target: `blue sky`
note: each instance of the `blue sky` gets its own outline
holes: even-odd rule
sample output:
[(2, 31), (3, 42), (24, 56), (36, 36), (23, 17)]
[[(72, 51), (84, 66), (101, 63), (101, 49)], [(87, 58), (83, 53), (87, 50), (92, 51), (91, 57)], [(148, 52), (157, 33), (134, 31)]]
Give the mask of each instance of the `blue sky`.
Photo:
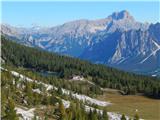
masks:
[(158, 1), (150, 2), (50, 2), (52, 1), (44, 2), (11, 2), (7, 1), (9, 2), (2, 2), (2, 12), (1, 22), (3, 23), (7, 23), (16, 26), (20, 26), (29, 27), (33, 24), (35, 24), (43, 26), (54, 26), (62, 24), (69, 21), (80, 19), (88, 19), (92, 20), (97, 19), (104, 18), (116, 11), (126, 10), (130, 12), (130, 14), (134, 16), (135, 19), (142, 22), (147, 22), (145, 21), (152, 23), (160, 22), (159, 14), (160, 8), (159, 9), (160, 6)]

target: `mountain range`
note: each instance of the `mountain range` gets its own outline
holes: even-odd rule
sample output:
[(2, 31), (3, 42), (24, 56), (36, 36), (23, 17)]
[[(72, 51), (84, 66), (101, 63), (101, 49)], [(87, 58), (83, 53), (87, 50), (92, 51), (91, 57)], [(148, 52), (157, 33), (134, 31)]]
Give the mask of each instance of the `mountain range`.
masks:
[(1, 25), (1, 33), (7, 37), (11, 38), (17, 42), (28, 46), (41, 48), (50, 52), (57, 52), (57, 53), (71, 56), (76, 57), (83, 59), (88, 60), (94, 63), (98, 63), (124, 70), (133, 72), (146, 74), (154, 76), (160, 75), (160, 23), (153, 24), (137, 22), (131, 14), (128, 11), (124, 10), (119, 12), (115, 12), (107, 17), (103, 19), (95, 20), (79, 20), (68, 22), (58, 26), (52, 27), (41, 27), (37, 26), (30, 28), (14, 27), (10, 25), (4, 24)]

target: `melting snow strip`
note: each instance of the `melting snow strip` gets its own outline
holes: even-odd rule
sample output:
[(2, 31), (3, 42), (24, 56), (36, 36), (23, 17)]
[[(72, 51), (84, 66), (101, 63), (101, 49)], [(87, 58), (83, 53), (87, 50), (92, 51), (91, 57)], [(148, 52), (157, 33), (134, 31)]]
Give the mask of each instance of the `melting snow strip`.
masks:
[(70, 101), (69, 101), (62, 99), (62, 102), (65, 108), (69, 108), (70, 106)]
[(33, 92), (40, 94), (43, 93), (38, 89), (32, 89)]
[(32, 120), (34, 117), (34, 112), (35, 108), (34, 108), (27, 110), (17, 107), (15, 109), (18, 115), (19, 113), (21, 115), (20, 120)]
[[(112, 104), (110, 102), (102, 101), (95, 99), (92, 98), (88, 96), (79, 94), (77, 93), (73, 93), (72, 91), (68, 90), (62, 88), (62, 92), (67, 95), (71, 94), (71, 95), (79, 100), (82, 100), (84, 103), (85, 101), (91, 104), (94, 104), (100, 106), (107, 106)], [(47, 91), (53, 89), (57, 90), (58, 88), (51, 85), (40, 82), (36, 81), (38, 80), (33, 80), (25, 76), (14, 71), (11, 71), (11, 72), (14, 76), (19, 77), (23, 80), (27, 80), (27, 81), (31, 82), (35, 81), (37, 84), (41, 84), (45, 86)]]

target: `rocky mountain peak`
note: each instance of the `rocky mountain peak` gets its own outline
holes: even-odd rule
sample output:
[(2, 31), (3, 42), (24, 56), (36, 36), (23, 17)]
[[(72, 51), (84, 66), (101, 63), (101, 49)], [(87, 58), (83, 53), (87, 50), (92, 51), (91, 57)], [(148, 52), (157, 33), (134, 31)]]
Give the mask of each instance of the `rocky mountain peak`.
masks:
[(160, 23), (154, 24), (146, 24), (136, 21), (131, 15), (128, 11), (124, 10), (119, 12), (115, 12), (106, 18), (102, 19), (94, 20), (88, 20), (84, 19), (68, 22), (58, 26), (45, 28), (34, 25), (30, 28), (24, 28), (14, 27), (7, 25), (1, 25), (1, 33), (9, 37), (14, 38), (18, 42), (22, 43), (28, 46), (32, 46), (39, 47), (45, 50), (52, 52), (56, 52), (62, 54), (73, 56), (92, 61), (92, 62), (106, 64), (121, 69), (134, 71), (139, 69), (141, 71), (146, 71), (144, 66), (149, 66), (147, 71), (151, 71), (159, 68), (160, 62), (159, 64), (160, 48)]
[(125, 10), (118, 12), (114, 12), (113, 14), (108, 17), (110, 17), (115, 20), (125, 19), (129, 19), (134, 20), (133, 16), (131, 16), (129, 12)]

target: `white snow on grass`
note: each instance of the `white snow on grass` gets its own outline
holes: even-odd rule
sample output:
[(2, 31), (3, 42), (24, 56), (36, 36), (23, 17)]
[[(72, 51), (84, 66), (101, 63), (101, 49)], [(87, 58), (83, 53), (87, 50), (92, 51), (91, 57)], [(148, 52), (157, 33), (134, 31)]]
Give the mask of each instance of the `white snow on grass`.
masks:
[(75, 93), (76, 94), (72, 93), (72, 96), (78, 99), (78, 100), (82, 100), (83, 102), (87, 102), (91, 104), (94, 104), (100, 106), (107, 106), (112, 104), (110, 102), (102, 101), (95, 99), (85, 95), (82, 95)]
[(70, 106), (70, 101), (69, 101), (62, 99), (62, 102), (65, 108), (69, 108)]
[[(100, 106), (107, 106), (112, 104), (109, 102), (98, 100), (85, 95), (80, 94), (76, 93), (71, 92), (73, 91), (67, 90), (62, 88), (63, 95), (64, 94), (69, 95), (70, 94), (75, 98), (79, 100), (82, 100), (83, 102), (87, 102), (91, 104), (94, 104)], [(27, 81), (31, 82), (35, 81), (37, 84), (41, 84), (45, 86), (43, 87), (45, 87), (47, 91), (53, 89), (57, 90), (58, 88), (52, 85), (47, 84), (40, 82), (36, 81), (38, 80), (33, 80), (25, 76), (14, 71), (11, 71), (11, 72), (14, 76), (19, 77), (23, 80), (27, 80)]]
[(77, 80), (73, 79), (68, 80), (71, 81), (78, 81), (87, 82), (92, 85), (94, 85), (96, 84), (88, 80), (84, 79), (79, 79)]
[[(51, 85), (40, 82), (37, 81), (39, 80), (33, 80), (23, 75), (18, 73), (19, 72), (11, 71), (11, 74), (17, 77), (20, 77), (21, 80), (25, 80), (29, 82), (34, 82), (38, 84), (42, 84), (46, 89), (47, 91), (53, 89), (53, 86)], [(56, 88), (55, 87), (55, 89), (56, 89)]]
[(70, 78), (70, 81), (80, 81), (87, 82), (92, 85), (95, 85), (95, 83), (91, 82), (92, 81), (87, 80), (82, 76), (80, 76), (76, 75), (78, 76), (74, 75), (71, 80)]
[(92, 112), (96, 110), (97, 113), (102, 114), (103, 114), (103, 111), (98, 109), (96, 109), (87, 105), (85, 105), (85, 111), (88, 112), (92, 111)]
[(36, 93), (41, 94), (42, 93), (38, 88), (36, 89), (32, 89), (32, 91)]
[[(114, 112), (107, 112), (109, 119), (110, 120), (121, 120), (122, 115)], [(85, 111), (88, 112), (92, 111), (92, 112), (96, 110), (97, 113), (102, 114), (103, 114), (103, 110), (96, 109), (92, 107), (85, 105)], [(129, 117), (128, 116), (124, 116), (126, 117), (126, 120), (129, 120)]]
[(14, 108), (16, 109), (16, 113), (21, 115), (20, 120), (32, 120), (34, 117), (34, 112), (35, 108), (30, 108), (32, 109), (26, 110), (18, 107)]
[(0, 69), (4, 71), (8, 71), (8, 70), (0, 66)]
[(83, 81), (84, 79), (84, 77), (82, 76), (74, 75), (71, 80), (76, 81)]
[[(111, 112), (107, 112), (108, 116), (109, 116), (109, 120), (121, 120), (122, 115), (117, 113)], [(128, 120), (130, 119), (126, 116), (125, 115), (126, 119), (127, 120)]]
[(41, 84), (45, 87), (47, 91), (52, 90), (54, 87), (51, 85), (40, 82), (36, 82), (37, 84)]
[(112, 104), (110, 102), (102, 101), (92, 98), (88, 96), (76, 93), (73, 93), (73, 92), (62, 88), (62, 92), (67, 95), (71, 94), (73, 97), (84, 102), (89, 102), (87, 103), (94, 104), (100, 106), (107, 106)]

